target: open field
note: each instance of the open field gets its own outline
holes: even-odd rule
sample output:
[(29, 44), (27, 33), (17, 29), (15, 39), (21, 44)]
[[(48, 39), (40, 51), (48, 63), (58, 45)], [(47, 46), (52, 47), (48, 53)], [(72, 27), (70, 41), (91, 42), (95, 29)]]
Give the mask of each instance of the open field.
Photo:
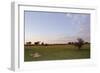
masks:
[(41, 46), (30, 46), (26, 47), (25, 45), (24, 52), (24, 61), (36, 61), (51, 60), (60, 60), (75, 59), (83, 59), (90, 58), (90, 44), (88, 44), (84, 45), (81, 49), (82, 50), (78, 50), (78, 48), (73, 45), (55, 45)]

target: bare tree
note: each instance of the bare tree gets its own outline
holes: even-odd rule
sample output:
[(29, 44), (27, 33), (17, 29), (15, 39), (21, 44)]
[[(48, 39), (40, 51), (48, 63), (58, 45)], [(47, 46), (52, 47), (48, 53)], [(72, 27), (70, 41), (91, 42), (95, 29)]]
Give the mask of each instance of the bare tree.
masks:
[(81, 50), (81, 48), (84, 44), (84, 40), (82, 38), (78, 38), (77, 40), (78, 41), (73, 44), (77, 47), (78, 47), (79, 50)]

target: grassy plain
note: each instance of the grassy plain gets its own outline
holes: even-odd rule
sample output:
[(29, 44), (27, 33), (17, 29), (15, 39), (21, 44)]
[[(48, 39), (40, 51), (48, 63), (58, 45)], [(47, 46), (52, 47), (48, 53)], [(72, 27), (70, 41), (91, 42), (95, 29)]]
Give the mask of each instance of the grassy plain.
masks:
[[(29, 47), (25, 46), (24, 47), (24, 61), (27, 61), (25, 62), (30, 61), (42, 61), (47, 60), (45, 61), (50, 60), (63, 60), (78, 59), (85, 59), (90, 58), (90, 44), (86, 44), (82, 46), (81, 50), (77, 50), (79, 49), (73, 45), (54, 45), (42, 46), (44, 45), (38, 46), (27, 46)], [(36, 54), (37, 52), (37, 56), (35, 56)]]

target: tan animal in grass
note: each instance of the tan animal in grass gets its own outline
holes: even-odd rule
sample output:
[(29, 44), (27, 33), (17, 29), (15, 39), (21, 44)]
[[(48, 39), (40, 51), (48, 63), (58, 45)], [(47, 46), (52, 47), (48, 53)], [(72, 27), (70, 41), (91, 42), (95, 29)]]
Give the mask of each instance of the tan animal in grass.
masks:
[(33, 57), (33, 58), (37, 58), (41, 56), (38, 52), (34, 53), (29, 55)]

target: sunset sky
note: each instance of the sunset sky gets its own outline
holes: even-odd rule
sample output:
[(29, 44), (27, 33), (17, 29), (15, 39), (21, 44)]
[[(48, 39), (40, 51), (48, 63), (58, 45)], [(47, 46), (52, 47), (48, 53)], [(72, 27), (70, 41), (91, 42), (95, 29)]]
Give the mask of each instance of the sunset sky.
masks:
[(77, 38), (81, 38), (85, 40), (83, 41), (90, 42), (90, 14), (76, 13), (65, 13), (49, 12), (40, 12), (36, 11), (38, 12), (34, 11), (24, 11), (25, 21), (24, 19), (25, 25), (25, 42), (31, 41), (33, 43), (37, 41), (40, 41), (46, 43), (66, 43), (70, 41), (70, 42), (74, 41), (73, 42), (77, 40)]

